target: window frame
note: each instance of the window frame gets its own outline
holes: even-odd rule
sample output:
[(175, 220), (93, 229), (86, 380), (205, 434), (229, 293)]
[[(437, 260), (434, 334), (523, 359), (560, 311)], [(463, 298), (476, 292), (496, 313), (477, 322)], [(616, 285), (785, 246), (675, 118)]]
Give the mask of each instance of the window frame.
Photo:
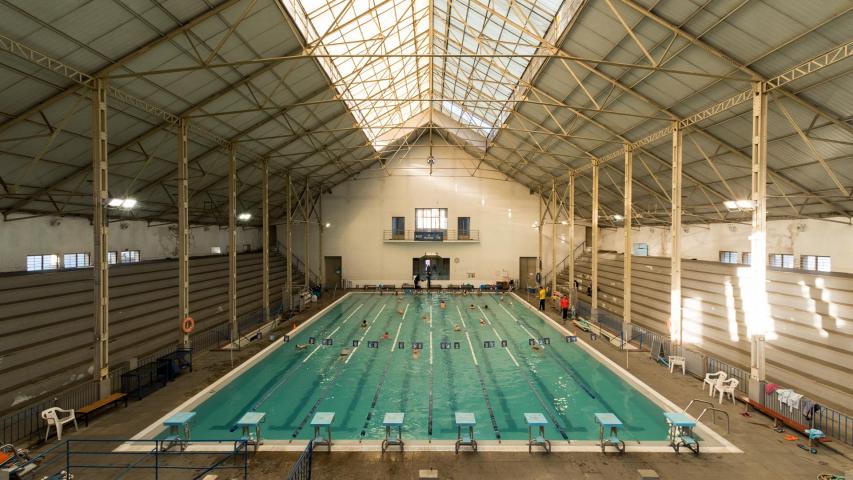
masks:
[[(794, 261), (795, 259), (793, 254), (772, 253), (768, 255), (768, 267), (787, 269), (794, 269), (795, 265)], [(778, 264), (775, 264), (774, 257), (779, 257), (780, 262), (779, 260)], [(790, 259), (790, 262), (785, 261)]]
[[(63, 262), (63, 269), (69, 269), (86, 268), (91, 266), (91, 260), (89, 252), (73, 252), (63, 254), (62, 258)], [(68, 257), (73, 257), (74, 259), (73, 263), (68, 261)], [(81, 256), (84, 262), (81, 264)]]
[[(426, 231), (439, 231), (446, 232), (448, 229), (448, 208), (429, 207), (427, 208), (415, 208), (415, 231), (423, 232)], [(427, 219), (429, 220), (429, 226), (423, 226)], [(423, 215), (429, 211), (430, 215)]]
[[(38, 271), (43, 271), (58, 270), (60, 267), (60, 258), (59, 254), (33, 254), (31, 255), (26, 255), (26, 262), (25, 267), (27, 272)], [(45, 268), (44, 261), (45, 257), (54, 257), (54, 262), (52, 268)], [(38, 268), (34, 268), (30, 268), (31, 264), (31, 259), (35, 259), (38, 258)], [(34, 262), (33, 265), (35, 267)]]
[[(127, 249), (129, 250), (124, 250), (120, 252), (119, 257), (120, 263), (124, 264), (135, 263), (139, 263), (141, 260), (141, 250), (133, 250)], [(127, 261), (125, 258), (125, 253), (129, 258)]]
[[(827, 273), (831, 272), (831, 257), (824, 255), (800, 255), (800, 269), (807, 271), (820, 272)], [(824, 269), (821, 265), (824, 260), (829, 264)], [(811, 265), (807, 265), (810, 261), (814, 263)]]
[(734, 251), (730, 251), (720, 250), (719, 253), (719, 262), (726, 264), (739, 264), (739, 256), (738, 252)]

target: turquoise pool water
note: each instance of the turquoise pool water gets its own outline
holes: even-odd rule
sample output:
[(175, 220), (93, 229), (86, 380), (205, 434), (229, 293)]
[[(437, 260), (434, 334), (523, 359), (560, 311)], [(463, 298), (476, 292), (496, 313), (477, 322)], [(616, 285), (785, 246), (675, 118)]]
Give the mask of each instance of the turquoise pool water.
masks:
[[(316, 411), (336, 412), (332, 433), (336, 439), (384, 439), (383, 415), (387, 412), (405, 412), (404, 437), (411, 439), (455, 439), (454, 411), (475, 412), (478, 440), (526, 440), (528, 433), (523, 413), (542, 412), (549, 421), (545, 436), (554, 440), (597, 440), (599, 429), (592, 416), (597, 412), (614, 412), (624, 423), (624, 440), (658, 441), (667, 439), (662, 409), (575, 343), (567, 343), (561, 333), (514, 298), (495, 296), (352, 294), (258, 362), (193, 409), (198, 413), (191, 426), (194, 439), (237, 439), (239, 431), (230, 431), (242, 413), (253, 410), (267, 413), (262, 435), (268, 440), (309, 439), (313, 433), (310, 421)], [(529, 344), (530, 339), (549, 338), (551, 343), (536, 351)], [(311, 336), (317, 343), (300, 351), (295, 345), (308, 343)], [(412, 343), (423, 343), (423, 349), (415, 356)], [(369, 348), (368, 341), (378, 341), (378, 348)], [(347, 356), (340, 355), (343, 348), (353, 349)], [(444, 310), (439, 305), (440, 297), (447, 301)], [(484, 342), (494, 342), (495, 346), (487, 349)], [(329, 337), (333, 345), (321, 345)], [(361, 341), (354, 349), (353, 340)]]

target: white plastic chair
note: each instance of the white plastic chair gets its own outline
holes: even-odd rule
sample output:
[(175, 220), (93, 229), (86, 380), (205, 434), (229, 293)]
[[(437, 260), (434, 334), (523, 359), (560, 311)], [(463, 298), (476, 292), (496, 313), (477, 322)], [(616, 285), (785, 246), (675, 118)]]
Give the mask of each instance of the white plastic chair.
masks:
[(78, 429), (74, 409), (66, 410), (56, 407), (52, 407), (41, 412), (41, 417), (47, 422), (47, 429), (45, 438), (45, 442), (48, 439), (51, 425), (55, 427), (57, 434), (57, 439), (61, 440), (63, 425), (69, 423), (73, 423), (76, 431)]
[(668, 360), (670, 368), (670, 373), (672, 373), (675, 366), (681, 366), (682, 374), (685, 375), (686, 373), (686, 358), (683, 356), (679, 356), (669, 355)]
[(714, 387), (715, 390), (720, 393), (719, 403), (721, 404), (723, 400), (725, 393), (729, 395), (734, 405), (735, 403), (734, 392), (739, 383), (739, 380), (735, 378), (728, 378), (730, 379), (719, 381)]
[(715, 392), (714, 387), (718, 382), (723, 381), (727, 378), (727, 372), (719, 371), (714, 373), (706, 373), (703, 383), (702, 388), (704, 392), (705, 384), (709, 385), (709, 396), (713, 396)]

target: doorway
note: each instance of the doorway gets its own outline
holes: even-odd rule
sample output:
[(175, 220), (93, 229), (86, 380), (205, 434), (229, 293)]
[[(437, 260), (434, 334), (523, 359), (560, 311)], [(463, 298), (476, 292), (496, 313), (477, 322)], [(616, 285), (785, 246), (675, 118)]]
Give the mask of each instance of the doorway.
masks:
[(519, 288), (525, 290), (529, 288), (535, 288), (538, 286), (536, 281), (537, 263), (537, 257), (519, 257)]
[(325, 267), (325, 282), (324, 289), (329, 290), (333, 289), (335, 287), (341, 288), (342, 284), (342, 257), (338, 256), (324, 256)]

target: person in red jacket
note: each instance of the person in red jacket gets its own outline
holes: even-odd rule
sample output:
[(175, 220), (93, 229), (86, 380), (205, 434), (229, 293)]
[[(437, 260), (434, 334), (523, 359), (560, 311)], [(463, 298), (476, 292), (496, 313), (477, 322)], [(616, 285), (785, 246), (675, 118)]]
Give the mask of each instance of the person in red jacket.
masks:
[(562, 318), (565, 322), (568, 316), (569, 304), (569, 299), (568, 295), (563, 295), (560, 300), (560, 306), (562, 314)]

